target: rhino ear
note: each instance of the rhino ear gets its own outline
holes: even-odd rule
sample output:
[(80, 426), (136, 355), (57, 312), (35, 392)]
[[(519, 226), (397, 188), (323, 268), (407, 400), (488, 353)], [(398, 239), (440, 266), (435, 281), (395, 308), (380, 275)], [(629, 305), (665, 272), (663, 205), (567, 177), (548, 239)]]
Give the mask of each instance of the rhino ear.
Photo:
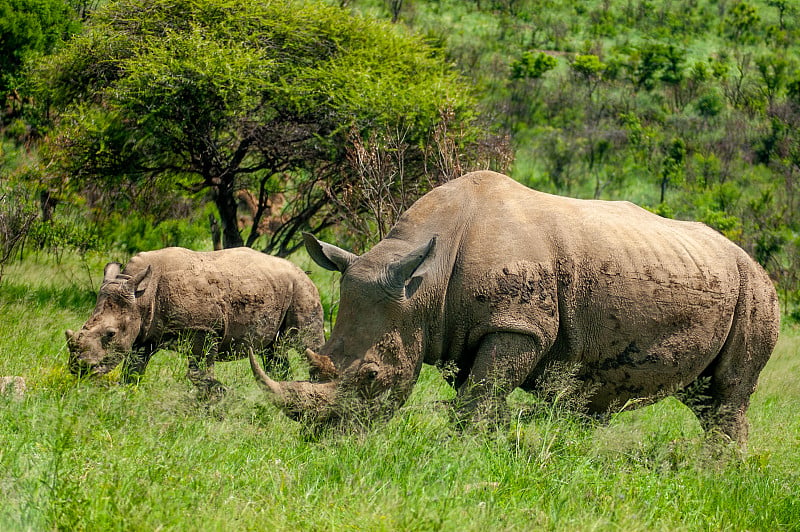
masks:
[(304, 232), (303, 237), (306, 249), (313, 260), (320, 266), (331, 271), (338, 271), (342, 273), (359, 257), (352, 253), (330, 244), (321, 241), (317, 239), (310, 233)]
[(389, 266), (388, 279), (391, 285), (399, 289), (405, 288), (405, 296), (410, 298), (419, 286), (428, 269), (424, 263), (426, 259), (432, 252), (435, 246), (436, 241), (436, 237), (432, 237), (427, 243), (411, 252)]
[(135, 295), (145, 291), (152, 276), (152, 266), (148, 265), (146, 269), (141, 271), (133, 276), (126, 282), (126, 286), (130, 293)]
[(116, 279), (119, 274), (121, 270), (121, 264), (117, 262), (109, 262), (104, 269), (104, 277), (103, 281), (106, 282)]

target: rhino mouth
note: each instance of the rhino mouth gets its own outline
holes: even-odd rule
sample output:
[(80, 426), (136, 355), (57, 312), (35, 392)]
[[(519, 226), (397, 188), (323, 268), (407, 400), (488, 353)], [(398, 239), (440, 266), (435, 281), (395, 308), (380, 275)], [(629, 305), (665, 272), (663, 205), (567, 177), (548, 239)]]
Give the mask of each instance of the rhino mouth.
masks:
[(113, 370), (115, 366), (109, 365), (101, 365), (91, 368), (90, 376), (103, 376), (107, 374)]
[(70, 372), (74, 375), (81, 378), (101, 377), (111, 372), (119, 363), (106, 363), (92, 364), (79, 360), (75, 360), (70, 363), (69, 368)]

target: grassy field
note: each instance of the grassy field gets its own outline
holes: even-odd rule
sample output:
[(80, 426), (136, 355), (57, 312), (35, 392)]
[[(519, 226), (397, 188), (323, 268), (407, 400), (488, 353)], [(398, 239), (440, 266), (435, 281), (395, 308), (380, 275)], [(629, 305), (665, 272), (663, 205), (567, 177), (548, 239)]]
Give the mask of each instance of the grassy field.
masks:
[[(232, 389), (223, 401), (212, 405), (198, 403), (185, 374), (185, 358), (173, 351), (158, 354), (138, 387), (119, 386), (110, 381), (79, 382), (67, 373), (64, 328), (78, 328), (90, 313), (105, 258), (94, 257), (84, 263), (69, 257), (61, 263), (30, 259), (9, 269), (0, 289), (0, 375), (24, 375), (29, 389), (23, 399), (0, 396), (0, 530), (416, 530), (800, 530), (800, 331), (785, 327), (775, 354), (765, 370), (750, 410), (751, 434), (748, 450), (741, 456), (731, 450), (709, 452), (694, 416), (671, 398), (650, 407), (613, 416), (607, 425), (590, 424), (556, 406), (533, 408), (526, 394), (512, 396), (517, 417), (513, 425), (477, 433), (456, 431), (441, 400), (453, 396), (435, 369), (426, 367), (409, 403), (388, 423), (353, 431), (311, 436), (264, 401), (245, 361), (218, 364), (218, 377)], [(315, 279), (330, 301), (331, 278), (315, 273)]]

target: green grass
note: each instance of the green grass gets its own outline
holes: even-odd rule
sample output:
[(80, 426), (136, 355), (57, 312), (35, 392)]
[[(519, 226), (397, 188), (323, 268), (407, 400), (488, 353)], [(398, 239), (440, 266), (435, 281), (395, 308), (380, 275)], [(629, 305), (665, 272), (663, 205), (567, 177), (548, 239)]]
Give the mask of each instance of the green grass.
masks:
[[(636, 411), (615, 415), (606, 426), (587, 423), (555, 405), (521, 417), (510, 426), (484, 432), (456, 431), (441, 400), (453, 395), (435, 369), (426, 366), (409, 402), (390, 422), (351, 432), (334, 432), (311, 436), (267, 403), (244, 361), (218, 364), (218, 376), (232, 392), (216, 405), (199, 404), (185, 375), (185, 357), (171, 350), (157, 354), (139, 387), (118, 386), (109, 380), (82, 382), (67, 374), (63, 329), (79, 327), (94, 303), (82, 264), (30, 262), (12, 267), (0, 289), (0, 375), (23, 375), (29, 387), (24, 399), (0, 398), (0, 530), (459, 530), (800, 530), (800, 331), (784, 329), (777, 350), (765, 370), (750, 409), (751, 435), (747, 451), (740, 456), (732, 450), (712, 451), (705, 446), (699, 425), (685, 407), (670, 399)], [(519, 391), (511, 399), (517, 411), (528, 410), (529, 398)]]

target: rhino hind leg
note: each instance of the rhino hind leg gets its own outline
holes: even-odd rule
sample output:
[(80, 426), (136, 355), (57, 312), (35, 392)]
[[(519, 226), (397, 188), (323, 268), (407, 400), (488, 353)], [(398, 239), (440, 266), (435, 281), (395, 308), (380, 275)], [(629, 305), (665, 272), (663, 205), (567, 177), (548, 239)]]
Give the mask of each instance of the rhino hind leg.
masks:
[(762, 282), (743, 276), (740, 296), (727, 340), (717, 356), (708, 368), (692, 383), (675, 395), (694, 412), (708, 435), (720, 434), (741, 445), (746, 443), (749, 428), (746, 413), (760, 373), (770, 357), (777, 340), (779, 325), (779, 309), (769, 280), (764, 273)]
[(522, 383), (533, 370), (540, 358), (542, 351), (540, 344), (531, 336), (518, 333), (499, 332), (487, 335), (482, 341), (477, 351), (468, 375), (463, 378), (457, 378), (458, 391), (455, 402), (457, 419), (461, 425), (472, 424), (480, 425), (487, 422), (504, 421), (508, 415), (508, 407), (505, 399), (511, 391)]
[(745, 445), (748, 437), (749, 426), (746, 415), (750, 402), (750, 397), (755, 390), (759, 374), (771, 353), (773, 345), (771, 342), (758, 342), (757, 336), (747, 337), (734, 333), (711, 365), (694, 381), (677, 393), (676, 397), (689, 407), (696, 416), (705, 432), (712, 437), (721, 435), (741, 445)]
[(712, 437), (723, 436), (740, 443), (744, 443), (747, 437), (748, 425), (744, 414), (750, 398), (745, 399), (737, 406), (731, 397), (722, 392), (723, 389), (712, 374), (705, 373), (687, 386), (676, 392), (675, 397), (683, 403), (694, 413), (707, 435)]

